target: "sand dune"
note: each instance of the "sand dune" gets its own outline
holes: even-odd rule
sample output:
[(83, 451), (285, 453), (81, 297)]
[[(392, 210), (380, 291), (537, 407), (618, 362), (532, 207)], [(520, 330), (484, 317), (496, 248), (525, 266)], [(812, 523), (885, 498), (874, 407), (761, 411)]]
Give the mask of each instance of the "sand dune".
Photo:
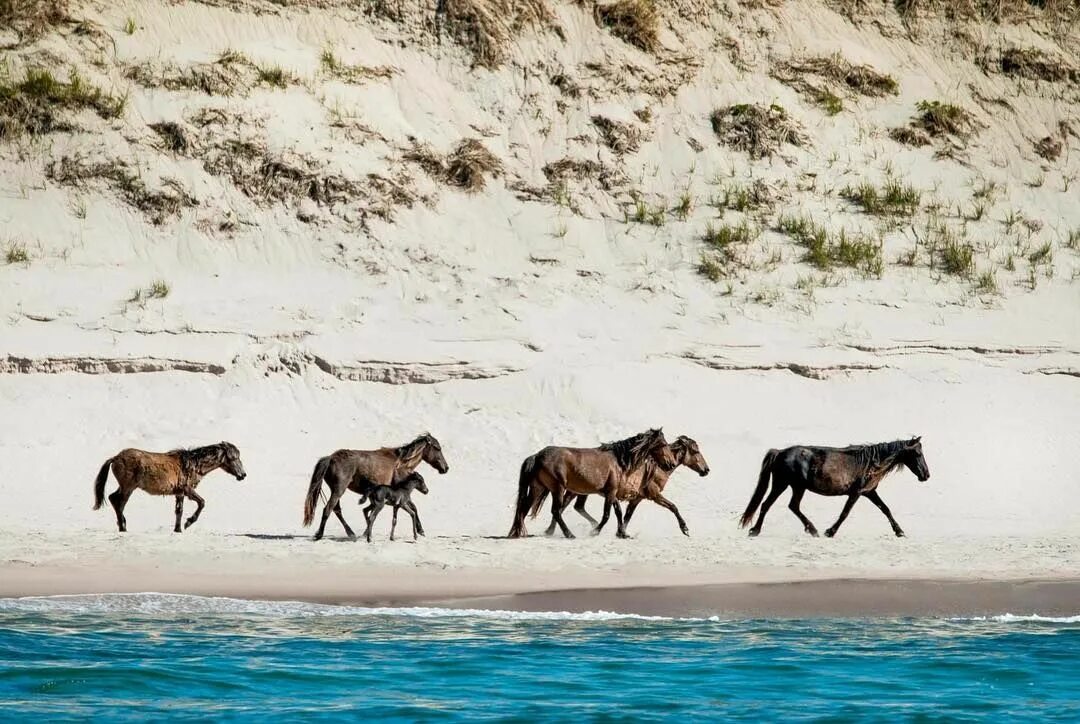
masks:
[[(1080, 262), (1078, 34), (1042, 14), (1026, 21), (900, 17), (891, 6), (851, 20), (822, 3), (790, 2), (756, 9), (681, 0), (660, 2), (656, 44), (646, 52), (575, 3), (554, 1), (538, 26), (499, 20), (491, 46), (476, 47), (424, 1), (365, 13), (344, 2), (220, 2), (77, 3), (71, 14), (92, 24), (60, 24), (36, 38), (7, 31), (3, 84), (18, 84), (29, 68), (50, 67), (62, 83), (74, 67), (89, 84), (127, 99), (117, 118), (91, 109), (62, 111), (74, 130), (0, 135), (0, 461), (0, 595), (91, 590), (159, 590), (357, 599), (499, 594), (570, 587), (776, 581), (842, 577), (1059, 578), (1080, 575), (1080, 486), (1073, 459), (1080, 429)], [(707, 479), (679, 470), (668, 489), (692, 529), (684, 539), (668, 512), (644, 504), (626, 541), (603, 538), (506, 540), (520, 460), (546, 444), (594, 445), (656, 426), (698, 439), (713, 471)], [(750, 542), (736, 526), (768, 447), (886, 441), (921, 433), (932, 476), (924, 485), (905, 472), (889, 477), (880, 491), (910, 538), (897, 541), (874, 506), (859, 504), (836, 540), (811, 540), (783, 505), (771, 511), (762, 538)], [(441, 440), (452, 469), (445, 477), (425, 469), (431, 494), (419, 502), (429, 539), (388, 543), (389, 515), (373, 544), (311, 541), (299, 518), (314, 460), (338, 448), (401, 444), (427, 429)], [(249, 476), (242, 484), (215, 472), (199, 487), (208, 507), (195, 528), (171, 535), (172, 501), (136, 494), (128, 508), (129, 534), (116, 534), (111, 511), (90, 511), (91, 480), (101, 462), (125, 446), (161, 450), (225, 439), (239, 445)], [(797, 133), (764, 157), (725, 144), (709, 116), (737, 104), (779, 105)], [(948, 102), (971, 113), (966, 129), (912, 148), (894, 140), (889, 129), (908, 127), (924, 100)], [(785, 62), (833, 55), (895, 80), (896, 92), (862, 93), (854, 81), (783, 70)], [(911, 211), (871, 210), (859, 184), (884, 192), (888, 180), (918, 195)], [(841, 501), (808, 496), (803, 509), (823, 529), (838, 515)], [(826, 236), (820, 249), (782, 220), (811, 219)], [(494, 159), (482, 163), (455, 155), (462, 139), (477, 139)], [(355, 528), (362, 518), (351, 494), (344, 512)]]

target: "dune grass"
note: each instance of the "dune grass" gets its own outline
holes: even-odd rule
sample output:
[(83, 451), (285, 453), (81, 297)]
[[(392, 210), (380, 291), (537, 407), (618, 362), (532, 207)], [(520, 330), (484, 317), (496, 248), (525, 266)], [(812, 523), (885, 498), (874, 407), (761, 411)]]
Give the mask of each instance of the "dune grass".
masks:
[(74, 127), (69, 118), (70, 114), (82, 110), (90, 110), (103, 119), (119, 118), (126, 108), (127, 97), (112, 94), (88, 82), (75, 70), (70, 71), (66, 80), (61, 80), (49, 70), (40, 68), (29, 68), (20, 80), (14, 80), (0, 66), (0, 140), (14, 138), (24, 135), (36, 136), (61, 131), (72, 131)]

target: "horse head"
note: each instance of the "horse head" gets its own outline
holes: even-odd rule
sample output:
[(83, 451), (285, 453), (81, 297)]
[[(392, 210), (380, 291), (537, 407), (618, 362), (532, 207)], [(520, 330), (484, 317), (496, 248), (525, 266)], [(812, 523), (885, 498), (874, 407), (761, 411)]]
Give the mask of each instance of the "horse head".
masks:
[(661, 428), (648, 430), (648, 450), (661, 466), (670, 470), (677, 466), (678, 462), (671, 447), (667, 442), (664, 436)]
[(245, 480), (246, 473), (237, 447), (231, 443), (223, 441), (220, 445), (222, 453), (222, 467), (239, 481)]
[(433, 467), (441, 474), (448, 472), (449, 466), (443, 454), (441, 446), (437, 439), (429, 433), (425, 433), (421, 436), (424, 440), (425, 444), (422, 456), (422, 460)]
[(675, 454), (678, 464), (685, 465), (703, 477), (709, 474), (710, 469), (696, 441), (686, 435), (680, 435), (670, 447)]
[(906, 442), (899, 458), (917, 478), (920, 482), (924, 482), (930, 478), (930, 472), (927, 463), (923, 454), (921, 443), (921, 436), (917, 436)]

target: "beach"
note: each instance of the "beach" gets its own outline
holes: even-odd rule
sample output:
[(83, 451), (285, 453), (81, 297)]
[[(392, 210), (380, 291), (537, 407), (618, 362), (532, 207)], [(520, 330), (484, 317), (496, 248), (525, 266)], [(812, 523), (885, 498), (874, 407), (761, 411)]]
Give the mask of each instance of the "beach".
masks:
[[(156, 592), (361, 604), (441, 601), (449, 605), (788, 615), (1067, 613), (1080, 575), (1080, 493), (1074, 459), (1080, 428), (1079, 212), (1068, 186), (1080, 171), (1073, 81), (1019, 78), (1008, 64), (977, 65), (946, 17), (926, 16), (915, 31), (889, 7), (865, 25), (811, 2), (725, 13), (697, 2), (663, 9), (656, 36), (636, 45), (574, 3), (556, 3), (542, 19), (482, 26), (490, 38), (438, 28), (423, 2), (399, 16), (342, 4), (252, 2), (85, 4), (74, 10), (97, 30), (64, 22), (11, 40), (11, 78), (44, 64), (126, 100), (63, 110), (75, 130), (27, 127), (0, 145), (4, 261), (0, 280), (0, 596)], [(665, 492), (690, 525), (684, 538), (670, 512), (645, 501), (622, 541), (566, 511), (576, 540), (542, 536), (551, 512), (526, 522), (531, 538), (508, 541), (521, 461), (548, 444), (592, 447), (661, 426), (669, 441), (686, 434), (698, 442), (712, 472), (675, 471)], [(923, 483), (901, 467), (879, 489), (907, 536), (897, 540), (875, 506), (861, 500), (835, 539), (807, 537), (782, 496), (755, 540), (737, 526), (768, 450), (798, 444), (838, 446), (904, 440), (920, 435), (931, 478)], [(427, 430), (442, 443), (448, 474), (420, 465), (431, 492), (416, 499), (428, 536), (413, 544), (407, 518), (389, 543), (389, 510), (377, 521), (373, 543), (346, 541), (334, 516), (321, 542), (300, 521), (314, 462), (336, 450), (403, 445)], [(222, 442), (236, 444), (248, 474), (242, 483), (217, 470), (198, 486), (207, 506), (196, 526), (172, 534), (173, 498), (133, 494), (120, 535), (110, 506), (91, 511), (93, 475), (122, 448), (162, 451)], [(745, 147), (726, 125), (746, 103), (780, 108), (798, 127), (768, 148)], [(1052, 36), (1018, 20), (985, 37), (985, 57), (1007, 57), (1012, 46), (1075, 58), (1075, 33)], [(896, 128), (934, 132), (918, 114), (927, 98), (953, 102), (971, 114), (970, 128), (906, 146)], [(881, 86), (865, 93), (795, 61), (839, 52)], [(844, 501), (809, 494), (801, 508), (824, 532)], [(842, 112), (824, 112), (802, 81), (842, 95)], [(908, 200), (882, 211), (866, 200), (892, 183)], [(362, 514), (351, 492), (342, 501), (344, 517), (359, 530)], [(1022, 116), (992, 99), (1023, 98)]]

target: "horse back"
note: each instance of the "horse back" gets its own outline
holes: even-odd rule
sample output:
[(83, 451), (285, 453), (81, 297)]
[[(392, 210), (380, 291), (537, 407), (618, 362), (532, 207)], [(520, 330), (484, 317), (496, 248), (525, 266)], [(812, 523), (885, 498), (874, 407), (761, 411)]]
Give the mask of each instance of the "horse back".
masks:
[(167, 495), (175, 493), (181, 482), (181, 472), (179, 456), (177, 452), (158, 453), (129, 448), (123, 450), (114, 457), (112, 467), (114, 475), (123, 488), (140, 488), (149, 493), (159, 495)]
[(391, 449), (363, 450), (340, 449), (331, 454), (326, 476), (335, 482), (339, 481), (358, 492), (363, 492), (372, 487), (390, 485), (393, 481), (395, 469), (396, 457)]
[(790, 483), (800, 485), (813, 492), (824, 495), (846, 495), (859, 475), (859, 467), (853, 453), (856, 448), (839, 448), (820, 446), (792, 446), (781, 451), (773, 468), (773, 473), (787, 478)]

